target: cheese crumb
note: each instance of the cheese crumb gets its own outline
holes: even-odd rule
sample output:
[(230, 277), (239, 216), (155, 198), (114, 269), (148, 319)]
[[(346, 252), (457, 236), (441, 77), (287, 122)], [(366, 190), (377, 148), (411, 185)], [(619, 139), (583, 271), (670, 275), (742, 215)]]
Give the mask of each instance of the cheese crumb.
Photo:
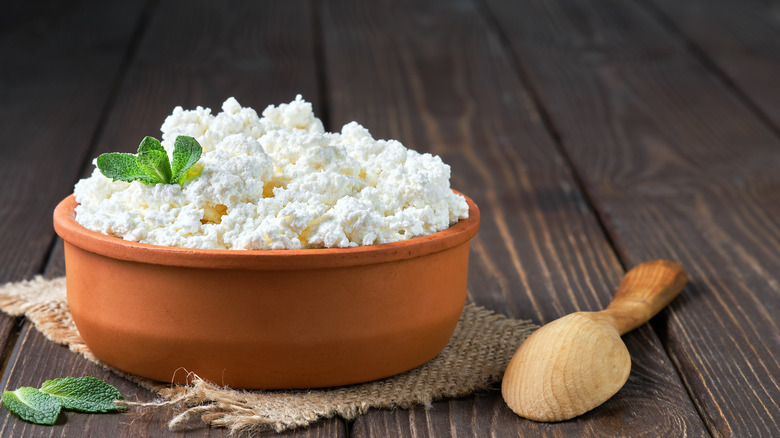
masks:
[(438, 157), (408, 149), (396, 140), (375, 140), (367, 129), (355, 122), (345, 125), (339, 133), (326, 133), (321, 121), (313, 115), (312, 105), (299, 95), (291, 103), (267, 107), (260, 118), (253, 108), (243, 107), (232, 97), (225, 101), (219, 114), (213, 115), (208, 107), (189, 110), (176, 107), (162, 125), (162, 144), (171, 155), (175, 138), (180, 135), (192, 136), (202, 145), (203, 153), (199, 162), (200, 176), (182, 187), (175, 184), (145, 185), (137, 181), (130, 183), (108, 179), (96, 168), (91, 176), (78, 182), (74, 188), (77, 222), (89, 229), (131, 241), (167, 246), (208, 249), (294, 249), (369, 245), (404, 240), (441, 231), (469, 215), (465, 199), (449, 190), (450, 168)]

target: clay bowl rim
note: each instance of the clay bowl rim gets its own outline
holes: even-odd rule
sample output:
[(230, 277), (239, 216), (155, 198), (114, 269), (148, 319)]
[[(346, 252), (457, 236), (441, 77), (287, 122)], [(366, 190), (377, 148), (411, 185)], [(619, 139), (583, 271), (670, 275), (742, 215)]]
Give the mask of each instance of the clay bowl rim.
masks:
[(459, 192), (452, 191), (465, 198), (469, 209), (469, 216), (444, 230), (431, 234), (396, 242), (346, 248), (331, 248), (288, 250), (232, 250), (198, 249), (161, 246), (129, 241), (90, 230), (80, 225), (75, 219), (76, 200), (72, 194), (62, 200), (56, 207), (53, 214), (53, 222), (56, 233), (66, 242), (87, 251), (120, 260), (152, 264), (193, 268), (267, 270), (290, 270), (332, 268), (374, 264), (413, 258), (442, 251), (468, 241), (477, 233), (480, 221), (480, 211), (471, 199)]

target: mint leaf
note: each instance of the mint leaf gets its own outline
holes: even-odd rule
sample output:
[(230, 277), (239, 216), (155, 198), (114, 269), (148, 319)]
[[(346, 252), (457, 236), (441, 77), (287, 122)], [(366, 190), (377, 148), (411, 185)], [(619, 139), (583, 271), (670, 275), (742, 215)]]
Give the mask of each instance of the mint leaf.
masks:
[(179, 136), (175, 139), (174, 146), (172, 168), (172, 178), (171, 182), (183, 185), (187, 178), (187, 174), (190, 168), (194, 166), (200, 158), (202, 152), (202, 148), (199, 144), (193, 137), (185, 136)]
[(22, 387), (14, 391), (6, 391), (1, 394), (2, 402), (10, 410), (23, 419), (34, 423), (51, 425), (55, 423), (62, 409), (75, 410), (85, 412), (104, 412), (120, 410), (125, 408), (115, 405), (115, 400), (123, 399), (121, 393), (111, 385), (93, 377), (83, 377), (77, 378), (67, 377), (44, 381), (40, 389), (29, 387)]
[(167, 153), (165, 151), (153, 150), (150, 150), (139, 153), (136, 159), (136, 163), (148, 177), (156, 178), (159, 182), (167, 184), (171, 182), (171, 168)]
[(76, 378), (70, 377), (47, 380), (42, 385), (40, 391), (49, 395), (55, 399), (66, 409), (87, 412), (105, 412), (124, 409), (114, 404), (115, 399), (124, 399), (120, 392), (113, 386), (96, 378), (87, 376)]
[(202, 148), (194, 138), (187, 136), (178, 136), (174, 142), (173, 161), (172, 167), (166, 151), (159, 140), (147, 135), (139, 145), (137, 155), (122, 153), (109, 153), (101, 154), (97, 160), (97, 167), (105, 176), (111, 178), (115, 181), (120, 180), (130, 182), (137, 180), (148, 185), (152, 185), (160, 183), (169, 184), (176, 183), (183, 186), (185, 182), (199, 176), (203, 166), (195, 167), (202, 154)]
[(150, 136), (146, 136), (139, 145), (137, 152), (139, 155), (146, 152), (154, 150), (160, 151), (165, 153), (166, 152), (160, 141)]
[(153, 184), (161, 182), (157, 179), (149, 175), (138, 165), (135, 155), (126, 153), (106, 153), (100, 155), (97, 159), (97, 166), (103, 175), (116, 181), (119, 180), (129, 182), (138, 180), (145, 184)]
[(32, 387), (22, 387), (14, 391), (7, 391), (3, 392), (1, 397), (4, 405), (14, 413), (23, 419), (38, 424), (53, 425), (56, 421), (61, 410), (61, 406), (59, 402), (51, 396)]

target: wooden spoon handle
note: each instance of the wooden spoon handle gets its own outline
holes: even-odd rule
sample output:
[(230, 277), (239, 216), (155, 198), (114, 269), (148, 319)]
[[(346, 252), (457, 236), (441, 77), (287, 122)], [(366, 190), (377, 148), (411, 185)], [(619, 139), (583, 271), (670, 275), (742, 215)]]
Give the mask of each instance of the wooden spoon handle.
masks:
[(687, 281), (687, 275), (679, 264), (665, 260), (657, 260), (640, 264), (629, 271), (622, 280), (614, 297), (607, 309), (597, 313), (609, 318), (616, 329), (622, 335), (645, 323), (673, 300), (680, 293)]

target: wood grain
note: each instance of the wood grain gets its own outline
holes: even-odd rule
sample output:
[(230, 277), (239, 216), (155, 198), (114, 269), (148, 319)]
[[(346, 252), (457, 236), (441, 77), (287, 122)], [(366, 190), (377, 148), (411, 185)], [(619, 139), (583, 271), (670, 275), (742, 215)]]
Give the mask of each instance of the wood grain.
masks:
[(507, 366), (502, 381), (502, 395), (508, 406), (520, 416), (537, 421), (550, 422), (564, 421), (583, 414), (602, 404), (621, 389), (630, 374), (631, 357), (620, 336), (646, 323), (680, 293), (688, 278), (678, 264), (665, 260), (656, 260), (643, 263), (629, 270), (623, 278), (613, 299), (605, 310), (573, 313), (546, 324), (528, 337), (518, 349)]
[(650, 258), (669, 258), (680, 262), (691, 275), (691, 285), (670, 305), (670, 311), (654, 324), (712, 436), (773, 436), (780, 428), (780, 340), (776, 317), (780, 302), (777, 273), (780, 269), (780, 209), (780, 175), (776, 169), (780, 140), (719, 75), (691, 55), (685, 44), (645, 9), (630, 2), (590, 1), (533, 1), (518, 3), (487, 1), (552, 120), (568, 156), (584, 184), (624, 263), (629, 266)]
[[(125, 413), (87, 414), (69, 411), (60, 415), (55, 427), (29, 423), (12, 416), (0, 424), (0, 437), (35, 437), (40, 436), (55, 437), (83, 437), (87, 436), (104, 437), (231, 437), (226, 429), (210, 428), (198, 421), (191, 421), (183, 431), (169, 431), (166, 426), (167, 421), (180, 412), (171, 407), (131, 408)], [(156, 400), (156, 395), (119, 376), (72, 353), (67, 347), (54, 344), (46, 339), (30, 325), (25, 325), (10, 361), (12, 367), (10, 371), (13, 381), (10, 387), (27, 386), (39, 387), (42, 382), (56, 376), (93, 376), (114, 385), (129, 401), (150, 402)], [(280, 434), (269, 432), (254, 436), (279, 436), (308, 438), (344, 436), (344, 425), (335, 421), (323, 421), (305, 430)]]
[[(224, 2), (161, 0), (144, 12), (144, 2), (36, 1), (5, 4), (0, 19), (0, 170), (0, 281), (18, 280), (45, 271), (48, 276), (63, 274), (60, 241), (53, 244), (49, 212), (80, 176), (91, 171), (91, 156), (107, 151), (134, 151), (141, 137), (156, 133), (173, 106), (211, 106), (215, 113), (228, 95), (258, 109), (304, 94), (332, 130), (357, 119), (379, 137), (400, 139), (409, 147), (439, 155), (452, 166), (453, 186), (471, 196), (482, 209), (483, 227), (473, 243), (469, 276), (470, 300), (505, 314), (542, 323), (576, 310), (601, 310), (609, 301), (625, 268), (656, 257), (680, 261), (691, 274), (691, 283), (666, 311), (624, 338), (633, 357), (632, 372), (624, 388), (598, 409), (565, 423), (539, 424), (520, 419), (504, 405), (497, 387), (470, 397), (436, 402), (430, 410), (373, 411), (353, 423), (331, 420), (288, 436), (773, 436), (780, 427), (780, 338), (776, 320), (780, 307), (780, 177), (777, 167), (780, 109), (777, 82), (777, 7), (757, 0), (715, 0), (622, 2), (605, 0), (481, 0), (373, 2), (348, 1)], [(4, 352), (4, 388), (31, 385), (62, 375), (95, 375), (116, 384), (130, 399), (150, 400), (153, 395), (48, 341), (18, 319), (0, 316), (0, 351)], [(64, 423), (53, 428), (32, 425), (0, 410), (0, 436), (173, 436), (164, 426), (172, 410), (100, 416), (68, 413)], [(223, 436), (225, 431), (194, 424), (182, 436)]]
[(681, 266), (674, 262), (666, 260), (655, 260), (641, 263), (628, 271), (620, 283), (613, 299), (606, 310), (598, 312), (610, 320), (610, 324), (622, 335), (634, 329), (647, 322), (679, 295), (687, 281), (687, 275)]
[[(42, 382), (51, 378), (69, 376), (77, 377), (89, 375), (104, 380), (113, 385), (130, 401), (152, 402), (155, 398), (154, 394), (144, 390), (139, 391), (137, 385), (98, 366), (69, 351), (67, 347), (54, 344), (46, 339), (28, 323), (20, 334), (19, 341), (11, 357), (9, 371), (11, 378), (8, 387), (13, 389), (19, 386), (30, 386), (39, 387)], [(171, 408), (145, 412), (136, 408), (127, 413), (107, 414), (83, 414), (69, 411), (61, 413), (56, 426), (43, 426), (26, 422), (4, 412), (7, 417), (0, 425), (0, 436), (7, 437), (30, 436), (53, 436), (70, 437), (95, 436), (129, 437), (146, 436), (176, 436), (180, 435), (165, 430), (163, 418), (170, 418), (176, 414)], [(195, 426), (182, 436), (209, 436), (207, 428)], [(224, 433), (216, 436), (228, 436)]]
[[(84, 156), (100, 126), (101, 116), (120, 74), (119, 70), (135, 31), (135, 24), (143, 9), (143, 2), (118, 1), (114, 2), (84, 1), (63, 2), (47, 1), (4, 4), (0, 20), (0, 152), (3, 158), (0, 162), (0, 248), (0, 283), (25, 279), (42, 272), (54, 235), (51, 225), (51, 213), (57, 201), (68, 193), (76, 179)], [(0, 357), (4, 370), (19, 332), (21, 320), (2, 314), (0, 318)]]
[[(293, 100), (298, 92), (313, 98), (318, 94), (308, 3), (304, 1), (276, 2), (256, 2), (162, 1), (153, 11), (138, 42), (138, 47), (113, 104), (107, 113), (105, 126), (98, 137), (94, 155), (109, 151), (135, 151), (140, 140), (147, 135), (159, 136), (159, 126), (177, 104), (191, 109), (198, 105), (211, 107), (214, 113), (221, 111), (221, 102), (233, 95), (244, 105), (262, 110), (266, 105)], [(98, 416), (68, 413), (63, 426), (51, 428), (29, 424), (4, 411), (0, 417), (0, 436), (153, 436), (227, 436), (225, 429), (211, 429), (196, 421), (185, 433), (168, 431), (165, 423), (177, 413), (174, 409), (151, 409), (143, 412), (133, 408), (128, 413)], [(130, 400), (151, 401), (155, 395), (132, 383), (98, 367), (63, 347), (46, 340), (26, 323), (9, 362), (4, 382), (4, 387), (34, 386), (47, 379), (55, 377), (89, 375), (104, 379), (115, 385)], [(311, 428), (282, 434), (297, 437), (338, 437), (347, 434), (343, 420), (324, 420)], [(59, 239), (48, 262), (47, 276), (63, 273), (62, 247)], [(92, 172), (91, 157), (82, 153), (69, 168), (76, 169), (83, 165), (85, 176)], [(260, 436), (276, 436), (271, 431)]]
[[(97, 1), (73, 1), (75, 2), (16, 3), (2, 14), (8, 22), (0, 35), (0, 52), (3, 56), (0, 68), (0, 148), (3, 158), (0, 162), (0, 173), (3, 177), (0, 199), (0, 241), (4, 249), (0, 254), (0, 281), (20, 280), (40, 272), (54, 235), (51, 225), (51, 212), (58, 201), (71, 191), (86, 152), (98, 127), (125, 53), (131, 40), (144, 3), (124, 1), (106, 3)], [(91, 32), (81, 32), (89, 26)]]
[(776, 132), (780, 131), (780, 87), (777, 82), (780, 70), (780, 7), (775, 3), (752, 0), (725, 0), (680, 2), (667, 0), (655, 0), (650, 3), (660, 10), (661, 20), (690, 43), (693, 52), (701, 56), (704, 62), (721, 72), (736, 91), (748, 99), (747, 105), (754, 108), (758, 116), (766, 119), (774, 125)]
[[(471, 301), (509, 315), (544, 322), (573, 311), (606, 307), (623, 272), (576, 182), (495, 33), (471, 1), (354, 3), (334, 0), (321, 6), (331, 127), (333, 131), (352, 119), (362, 122), (378, 138), (396, 138), (419, 151), (435, 153), (452, 166), (453, 186), (473, 198), (481, 208), (483, 223), (473, 246), (469, 281)], [(496, 392), (456, 402), (437, 402), (431, 411), (374, 411), (355, 420), (352, 436), (479, 436), (521, 433), (525, 436), (595, 436), (622, 426), (624, 434), (633, 436), (687, 433), (699, 437), (707, 434), (656, 337), (646, 326), (625, 338), (639, 364), (624, 389), (590, 416), (564, 423), (542, 425), (517, 418), (501, 401)], [(663, 420), (649, 412), (664, 412)], [(648, 399), (648, 386), (657, 395)]]
[(120, 91), (120, 96), (108, 119), (104, 133), (99, 140), (96, 154), (109, 151), (135, 152), (141, 139), (147, 135), (160, 136), (160, 126), (176, 105), (189, 110), (199, 106), (211, 108), (213, 115), (221, 111), (222, 102), (233, 96), (243, 105), (254, 108), (260, 113), (267, 105), (293, 101), (298, 92), (313, 101), (318, 94), (312, 32), (309, 17), (310, 11), (305, 0), (287, 2), (251, 2), (243, 1), (227, 4), (205, 1), (188, 2), (176, 1), (162, 1), (155, 13), (149, 20), (148, 27), (139, 44), (139, 49)]

